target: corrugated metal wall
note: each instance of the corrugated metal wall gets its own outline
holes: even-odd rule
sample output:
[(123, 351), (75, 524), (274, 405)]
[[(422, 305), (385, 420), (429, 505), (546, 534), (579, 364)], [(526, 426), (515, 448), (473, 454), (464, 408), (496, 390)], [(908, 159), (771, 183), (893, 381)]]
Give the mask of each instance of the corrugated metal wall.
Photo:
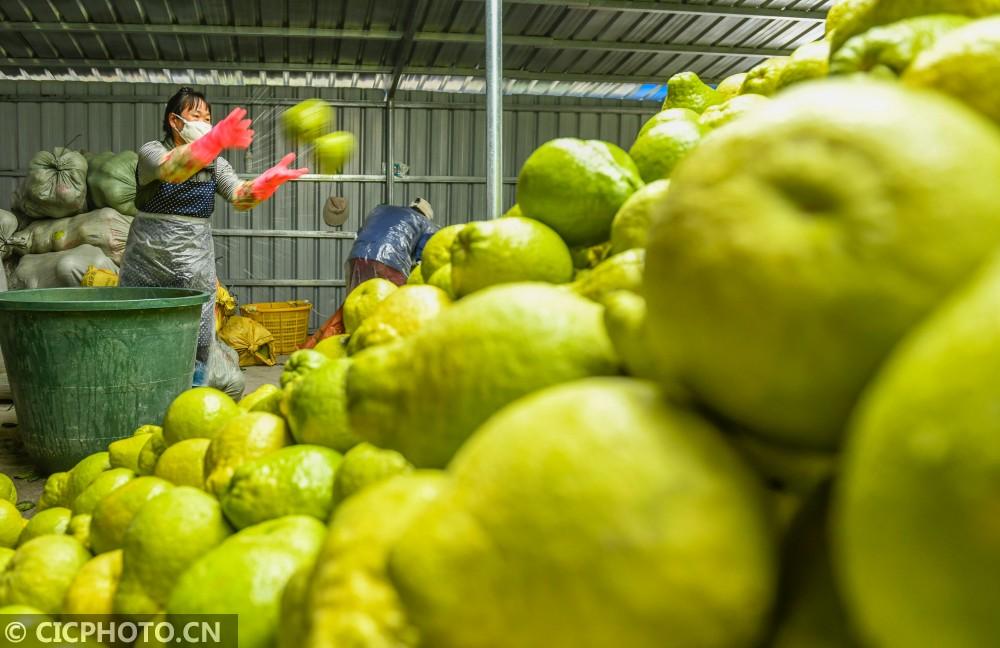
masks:
[[(338, 180), (320, 179), (298, 181), (279, 191), (273, 199), (249, 213), (238, 213), (219, 200), (214, 218), (219, 277), (228, 283), (242, 303), (308, 298), (315, 306), (312, 326), (326, 319), (342, 301), (343, 266), (351, 244), (351, 235), (369, 210), (386, 200), (384, 166), (385, 111), (381, 92), (334, 89), (251, 87), (214, 87), (207, 90), (217, 119), (236, 106), (248, 107), (258, 136), (248, 154), (227, 157), (239, 173), (259, 173), (291, 149), (279, 129), (281, 111), (296, 100), (318, 96), (336, 103), (338, 128), (356, 134), (360, 146)], [(79, 83), (0, 82), (0, 122), (6, 133), (0, 140), (0, 208), (8, 208), (16, 181), (37, 151), (63, 145), (94, 151), (135, 149), (144, 142), (160, 137), (164, 101), (176, 90), (174, 86)], [(389, 202), (404, 204), (420, 195), (433, 203), (437, 222), (452, 224), (485, 217), (485, 114), (480, 96), (401, 92), (393, 109), (392, 150), (397, 174)], [(656, 105), (562, 98), (515, 97), (509, 101), (504, 118), (506, 188), (505, 208), (513, 204), (516, 173), (529, 154), (542, 142), (561, 136), (604, 139), (628, 148), (643, 120), (655, 111)], [(330, 228), (322, 222), (321, 208), (327, 196), (343, 195), (349, 202), (349, 219), (341, 228)], [(251, 236), (231, 230), (296, 230), (296, 236)], [(298, 150), (302, 165), (312, 162), (308, 150)]]

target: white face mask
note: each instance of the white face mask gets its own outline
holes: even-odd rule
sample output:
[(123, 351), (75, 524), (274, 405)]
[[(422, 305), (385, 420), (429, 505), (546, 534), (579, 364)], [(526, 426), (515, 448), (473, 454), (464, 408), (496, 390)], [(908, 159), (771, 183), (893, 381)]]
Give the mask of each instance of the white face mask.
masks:
[(210, 123), (202, 121), (189, 121), (180, 116), (181, 115), (174, 115), (184, 123), (183, 129), (177, 130), (178, 134), (185, 143), (190, 144), (208, 133), (213, 128)]

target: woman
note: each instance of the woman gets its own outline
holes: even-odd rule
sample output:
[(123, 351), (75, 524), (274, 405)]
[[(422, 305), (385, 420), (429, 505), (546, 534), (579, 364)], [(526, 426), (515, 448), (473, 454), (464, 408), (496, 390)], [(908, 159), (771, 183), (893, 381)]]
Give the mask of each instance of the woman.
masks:
[(202, 309), (196, 359), (195, 385), (204, 384), (205, 366), (214, 336), (214, 297), (216, 289), (215, 254), (209, 219), (214, 210), (214, 195), (219, 194), (241, 211), (249, 210), (270, 197), (282, 183), (308, 173), (308, 169), (288, 169), (295, 158), (294, 152), (284, 157), (280, 163), (252, 181), (241, 182), (231, 166), (220, 154), (225, 149), (247, 149), (254, 136), (245, 110), (238, 108), (213, 127), (211, 121), (211, 106), (202, 94), (189, 88), (182, 88), (168, 101), (164, 114), (162, 140), (149, 142), (140, 148), (137, 172), (137, 205), (139, 212), (132, 225), (120, 273), (120, 286), (191, 288), (207, 292), (213, 296)]

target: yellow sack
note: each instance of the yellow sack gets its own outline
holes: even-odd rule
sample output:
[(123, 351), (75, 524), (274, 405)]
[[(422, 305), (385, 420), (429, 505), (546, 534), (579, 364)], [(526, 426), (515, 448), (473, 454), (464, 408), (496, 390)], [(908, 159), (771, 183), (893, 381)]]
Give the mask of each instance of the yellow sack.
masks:
[(237, 303), (235, 299), (223, 285), (217, 281), (216, 299), (214, 312), (215, 318), (215, 329), (217, 333), (220, 332), (227, 319), (235, 313), (237, 308)]
[(227, 317), (235, 314), (237, 307), (237, 303), (235, 299), (223, 285), (217, 282), (216, 304), (221, 307), (223, 312)]
[(266, 328), (251, 319), (240, 316), (233, 316), (228, 319), (219, 332), (219, 336), (238, 353), (241, 367), (256, 365), (274, 366), (276, 362), (276, 356), (272, 348), (274, 337)]
[(90, 265), (83, 277), (80, 285), (84, 287), (112, 287), (119, 285), (119, 277), (117, 273), (111, 270), (101, 269), (94, 266)]

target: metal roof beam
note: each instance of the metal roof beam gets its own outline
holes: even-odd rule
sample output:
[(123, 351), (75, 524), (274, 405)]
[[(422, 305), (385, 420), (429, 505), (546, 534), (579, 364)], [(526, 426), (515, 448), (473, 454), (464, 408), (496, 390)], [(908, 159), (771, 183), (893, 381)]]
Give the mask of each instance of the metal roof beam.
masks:
[(99, 35), (113, 34), (166, 35), (181, 35), (204, 36), (302, 38), (340, 38), (366, 40), (400, 40), (404, 34), (399, 31), (382, 31), (362, 29), (346, 29), (324, 28), (214, 25), (153, 24), (141, 23), (96, 23), (1, 21), (0, 31), (20, 32), (59, 33), (89, 33)]
[[(103, 34), (114, 33), (128, 34), (300, 38), (333, 38), (390, 40), (405, 39), (406, 32), (338, 29), (218, 26), (214, 25), (165, 25), (109, 23), (77, 23), (55, 22), (46, 23), (4, 22), (0, 24), (0, 31), (24, 31)], [(559, 39), (540, 36), (523, 36), (511, 35), (504, 37), (504, 45), (536, 48), (659, 54), (688, 54), (708, 56), (738, 56), (766, 58), (791, 54), (791, 50), (783, 49), (665, 43)], [(484, 44), (484, 34), (469, 33), (416, 32), (413, 36), (414, 42)]]
[[(543, 49), (555, 49), (660, 54), (689, 54), (713, 56), (737, 56), (761, 58), (789, 55), (793, 50), (774, 48), (759, 48), (667, 43), (576, 40), (534, 36), (504, 36), (503, 40), (504, 46), (522, 46)], [(472, 44), (483, 42), (483, 36), (479, 34), (424, 33), (416, 34), (415, 39), (419, 42), (444, 42)]]
[(395, 60), (389, 84), (386, 93), (386, 102), (391, 101), (395, 96), (404, 67), (412, 55), (414, 38), (417, 25), (417, 16), (421, 14), (425, 4), (424, 0), (410, 0), (404, 24), (404, 32), (396, 47)]
[(637, 0), (504, 0), (509, 4), (517, 4), (574, 9), (655, 14), (682, 14), (723, 17), (793, 20), (812, 22), (824, 22), (826, 18), (826, 11), (815, 11), (756, 7), (695, 4), (683, 4), (676, 2), (653, 2)]
[[(390, 74), (393, 70), (387, 66), (365, 65), (331, 65), (251, 62), (212, 62), (194, 63), (187, 61), (140, 61), (130, 60), (112, 61), (92, 59), (49, 59), (0, 57), (0, 68), (38, 69), (49, 70), (57, 69), (138, 70), (178, 70), (198, 72), (243, 72), (250, 75), (260, 72), (301, 72), (347, 74)], [(506, 79), (547, 81), (573, 83), (580, 82), (601, 82), (646, 84), (650, 83), (665, 84), (665, 78), (648, 75), (623, 75), (539, 72), (525, 70), (505, 69), (503, 73)], [(485, 70), (478, 68), (428, 67), (411, 67), (406, 70), (407, 74), (431, 76), (485, 77)], [(716, 79), (705, 79), (712, 83)]]

